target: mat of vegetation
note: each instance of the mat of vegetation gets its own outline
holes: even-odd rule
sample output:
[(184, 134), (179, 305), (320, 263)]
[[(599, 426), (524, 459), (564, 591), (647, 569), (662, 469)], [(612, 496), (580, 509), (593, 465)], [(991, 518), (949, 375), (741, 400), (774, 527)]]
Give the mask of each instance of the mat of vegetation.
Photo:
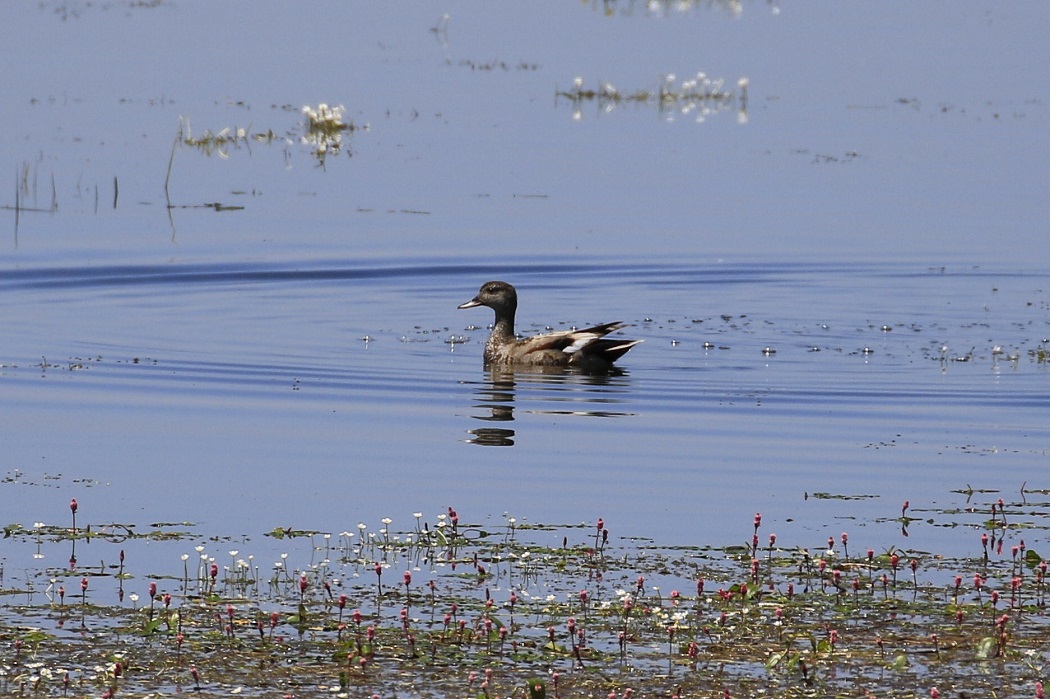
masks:
[[(1046, 610), (1046, 563), (1030, 544), (1045, 537), (1047, 503), (996, 501), (959, 513), (959, 536), (973, 539), (973, 558), (952, 558), (856, 543), (845, 533), (815, 551), (790, 545), (762, 529), (761, 515), (744, 517), (739, 545), (702, 548), (663, 547), (655, 542), (611, 536), (603, 520), (587, 525), (523, 526), (510, 517), (494, 528), (464, 523), (453, 510), (428, 523), (418, 514), (412, 531), (358, 528), (338, 535), (280, 529), (265, 533), (294, 551), (265, 568), (236, 550), (215, 552), (202, 545), (161, 576), (126, 568), (121, 543), (135, 528), (77, 524), (75, 500), (71, 527), (6, 526), (5, 539), (71, 547), (69, 568), (45, 570), (47, 591), (33, 591), (30, 574), (4, 576), (0, 601), (0, 694), (30, 696), (144, 696), (173, 694), (270, 696), (579, 697), (796, 697), (1041, 696), (1050, 647)], [(96, 561), (101, 545), (106, 563), (90, 568), (77, 563), (77, 547), (90, 544)], [(153, 525), (146, 537), (180, 537), (177, 526)], [(115, 587), (121, 602), (113, 606), (98, 601)], [(906, 502), (899, 521), (910, 522)]]

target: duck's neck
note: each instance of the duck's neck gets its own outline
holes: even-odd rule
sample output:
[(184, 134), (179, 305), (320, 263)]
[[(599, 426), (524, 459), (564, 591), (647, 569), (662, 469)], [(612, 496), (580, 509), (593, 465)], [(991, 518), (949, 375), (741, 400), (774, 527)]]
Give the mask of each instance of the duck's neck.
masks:
[(492, 337), (509, 342), (515, 338), (514, 325), (516, 308), (512, 307), (495, 309), (495, 319), (492, 331)]

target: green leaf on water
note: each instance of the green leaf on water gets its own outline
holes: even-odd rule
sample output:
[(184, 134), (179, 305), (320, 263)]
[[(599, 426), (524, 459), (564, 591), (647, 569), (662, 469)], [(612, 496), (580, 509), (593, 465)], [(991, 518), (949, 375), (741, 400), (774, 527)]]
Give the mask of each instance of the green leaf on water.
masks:
[(984, 659), (995, 657), (998, 651), (998, 645), (996, 637), (984, 637), (979, 642), (977, 648), (977, 657)]
[(527, 679), (527, 686), (529, 699), (545, 699), (545, 685), (542, 679), (536, 678)]
[(770, 670), (777, 666), (781, 661), (783, 657), (787, 654), (787, 651), (781, 651), (772, 654), (767, 660), (765, 664), (766, 669)]

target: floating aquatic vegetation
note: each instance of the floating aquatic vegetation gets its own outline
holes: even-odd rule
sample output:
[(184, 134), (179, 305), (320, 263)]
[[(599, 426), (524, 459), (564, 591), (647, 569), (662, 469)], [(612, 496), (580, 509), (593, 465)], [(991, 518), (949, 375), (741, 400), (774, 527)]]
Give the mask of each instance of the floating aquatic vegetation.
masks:
[[(306, 119), (300, 129), (290, 129), (282, 136), (272, 129), (253, 132), (251, 127), (226, 127), (216, 131), (207, 129), (199, 135), (193, 135), (189, 117), (181, 117), (175, 145), (189, 146), (208, 156), (215, 155), (223, 159), (229, 158), (231, 151), (244, 147), (250, 152), (252, 144), (292, 146), (296, 142), (308, 146), (311, 154), (318, 159), (319, 164), (323, 166), (327, 156), (349, 150), (344, 139), (344, 134), (368, 128), (367, 124), (361, 128), (345, 118), (346, 107), (322, 103), (315, 107), (306, 105), (299, 110)], [(296, 138), (296, 131), (302, 131)]]
[(215, 132), (206, 129), (200, 136), (194, 136), (191, 129), (190, 118), (180, 118), (179, 143), (195, 148), (205, 155), (217, 155), (221, 158), (225, 159), (229, 157), (230, 149), (242, 146), (249, 147), (251, 142), (272, 143), (281, 139), (272, 131), (251, 133), (251, 128), (227, 127)]
[(539, 65), (534, 62), (520, 61), (509, 63), (507, 61), (496, 59), (485, 61), (477, 61), (469, 59), (464, 59), (459, 61), (458, 65), (462, 67), (466, 67), (472, 70), (485, 72), (498, 71), (507, 72), (512, 70), (519, 71), (535, 71), (539, 69)]
[[(640, 14), (662, 17), (691, 12), (700, 8), (721, 9), (733, 17), (740, 17), (744, 11), (744, 6), (741, 0), (646, 0), (642, 3), (635, 0), (590, 0), (593, 7), (600, 7), (606, 16), (612, 16), (617, 14), (625, 16), (634, 16)], [(769, 0), (770, 11), (774, 14), (779, 14), (779, 8), (774, 0)]]
[[(356, 131), (359, 127), (350, 122), (343, 121), (346, 110), (344, 106), (330, 106), (325, 103), (320, 103), (316, 108), (309, 105), (303, 106), (301, 111), (306, 118), (306, 128), (300, 142), (309, 146), (323, 168), (328, 154), (338, 155), (344, 147), (343, 140), (343, 133)], [(349, 148), (346, 153), (350, 154)]]
[[(364, 696), (501, 697), (662, 696), (712, 698), (730, 696), (929, 696), (937, 685), (975, 696), (1035, 696), (1048, 664), (1047, 564), (1036, 548), (1047, 545), (1047, 502), (1026, 499), (973, 501), (981, 492), (966, 488), (966, 509), (922, 511), (925, 521), (909, 517), (908, 501), (888, 521), (950, 527), (971, 542), (972, 556), (955, 558), (862, 541), (868, 528), (819, 541), (783, 543), (757, 513), (743, 525), (739, 544), (682, 547), (611, 536), (605, 520), (576, 525), (531, 525), (505, 515), (503, 524), (470, 523), (451, 509), (427, 521), (419, 511), (407, 530), (394, 530), (392, 519), (335, 534), (280, 528), (252, 545), (247, 539), (214, 551), (220, 539), (210, 537), (164, 571), (144, 571), (123, 551), (134, 525), (122, 525), (114, 538), (94, 537), (91, 563), (33, 571), (41, 563), (4, 557), (9, 569), (0, 600), (0, 692), (26, 695), (93, 694), (140, 696), (193, 691), (203, 694)], [(5, 540), (25, 541), (53, 557), (55, 547), (83, 545), (102, 527), (85, 522), (87, 506), (70, 501), (71, 526), (5, 527)], [(287, 547), (269, 567), (243, 548), (264, 542)], [(40, 576), (47, 577), (44, 596), (33, 590)], [(149, 525), (163, 535), (175, 525)], [(117, 588), (119, 603), (103, 601)]]
[(713, 79), (700, 71), (694, 77), (679, 81), (675, 74), (667, 74), (656, 89), (641, 89), (628, 92), (621, 91), (609, 82), (600, 82), (596, 88), (586, 88), (584, 78), (576, 77), (570, 90), (556, 92), (556, 98), (567, 99), (573, 107), (573, 120), (583, 120), (583, 103), (595, 103), (601, 113), (611, 112), (618, 107), (632, 104), (654, 106), (669, 120), (689, 116), (701, 123), (714, 114), (733, 108), (737, 110), (739, 124), (747, 122), (747, 93), (749, 82), (747, 78), (738, 79), (735, 90), (727, 87), (724, 79)]

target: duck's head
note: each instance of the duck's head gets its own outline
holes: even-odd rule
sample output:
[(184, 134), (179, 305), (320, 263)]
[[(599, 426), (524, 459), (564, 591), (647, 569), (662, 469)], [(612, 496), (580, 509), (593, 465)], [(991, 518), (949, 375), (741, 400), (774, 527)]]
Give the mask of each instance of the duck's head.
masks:
[(516, 290), (511, 284), (501, 281), (489, 281), (482, 285), (477, 295), (471, 300), (458, 306), (459, 309), (473, 308), (479, 306), (487, 306), (499, 312), (508, 312), (513, 313), (516, 309), (517, 301)]

